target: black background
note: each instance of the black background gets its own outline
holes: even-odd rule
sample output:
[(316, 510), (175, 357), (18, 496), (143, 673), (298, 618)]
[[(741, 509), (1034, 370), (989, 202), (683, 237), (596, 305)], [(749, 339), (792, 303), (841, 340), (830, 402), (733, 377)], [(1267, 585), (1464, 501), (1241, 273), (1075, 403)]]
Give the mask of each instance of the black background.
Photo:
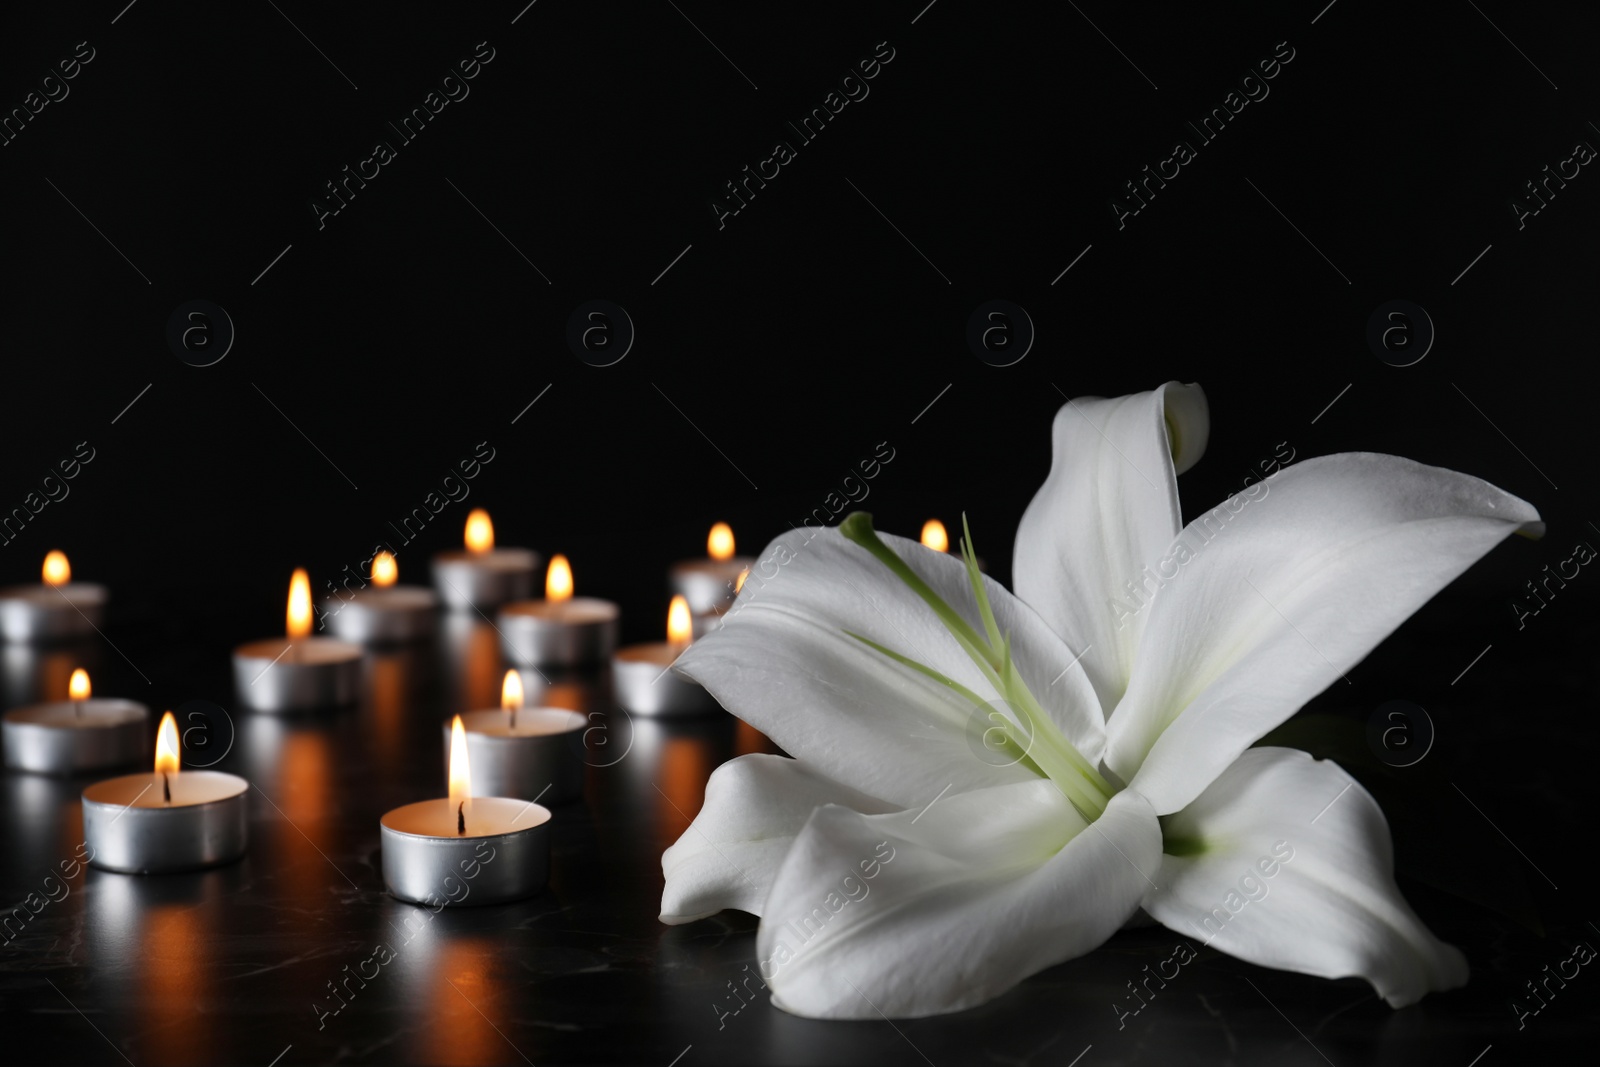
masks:
[[(1209, 454), (1180, 484), (1186, 516), (1210, 508), (1286, 441), (1299, 457), (1351, 450), (1390, 452), (1476, 474), (1534, 502), (1550, 526), (1542, 544), (1513, 539), (1443, 594), (1313, 708), (1360, 718), (1388, 698), (1422, 703), (1441, 730), (1433, 762), (1483, 809), (1456, 806), (1454, 833), (1499, 844), (1486, 813), (1547, 876), (1523, 869), (1553, 939), (1541, 942), (1483, 911), (1451, 931), (1480, 966), (1458, 1012), (1464, 1058), (1493, 1041), (1490, 1063), (1571, 1034), (1597, 1012), (1583, 981), (1519, 1034), (1507, 1004), (1523, 981), (1591, 932), (1586, 850), (1569, 830), (1593, 805), (1595, 578), (1586, 570), (1521, 631), (1510, 604), (1525, 582), (1600, 535), (1594, 501), (1591, 300), (1600, 179), (1587, 167), (1519, 230), (1511, 200), (1582, 140), (1598, 146), (1593, 12), (1481, 3), (1108, 5), (836, 4), (589, 3), (233, 5), (118, 0), (8, 11), (0, 37), (0, 106), (9, 111), (84, 39), (96, 56), (0, 155), (0, 238), (6, 313), (0, 509), (16, 507), (83, 440), (96, 458), (0, 552), (0, 579), (33, 582), (48, 548), (67, 550), (77, 576), (114, 586), (107, 685), (159, 707), (201, 697), (232, 706), (223, 664), (234, 643), (279, 632), (289, 570), (307, 566), (317, 589), (384, 539), (399, 546), (402, 580), (424, 581), (431, 553), (457, 547), (468, 508), (489, 508), (501, 543), (569, 555), (580, 592), (619, 600), (629, 641), (660, 635), (669, 562), (701, 554), (710, 522), (728, 520), (748, 553), (812, 513), (882, 441), (895, 450), (865, 501), (881, 528), (914, 535), (924, 518), (968, 515), (991, 572), (1008, 584), (1012, 531), (1049, 465), (1049, 419), (1067, 396), (1127, 394), (1176, 378), (1206, 386), (1213, 418)], [(1284, 40), (1295, 56), (1225, 131), (1120, 230), (1110, 201)], [(591, 298), (625, 306), (639, 334), (622, 363), (588, 367), (564, 343), (567, 315)], [(997, 369), (966, 348), (967, 315), (994, 297), (1026, 307), (1039, 335), (1024, 361)], [(188, 367), (165, 344), (167, 315), (197, 297), (227, 308), (238, 338), (218, 365)], [(1438, 337), (1422, 363), (1390, 367), (1365, 342), (1371, 310), (1398, 297), (1426, 307)], [(814, 142), (801, 146), (788, 128), (883, 40), (896, 55)], [(414, 142), (402, 146), (385, 124), (411, 109), (483, 40), (496, 55)], [(390, 529), (485, 440), (496, 459), (408, 546)], [(710, 200), (783, 138), (798, 156), (720, 230)], [(309, 202), (383, 139), (398, 157), (320, 229)], [(1362, 1025), (1376, 1035), (1396, 1025), (1369, 1003)], [(1082, 1043), (1067, 1037), (1047, 1055), (1067, 1061)], [(1521, 954), (1485, 969), (1486, 951)], [(24, 1014), (18, 1026), (67, 1025)]]

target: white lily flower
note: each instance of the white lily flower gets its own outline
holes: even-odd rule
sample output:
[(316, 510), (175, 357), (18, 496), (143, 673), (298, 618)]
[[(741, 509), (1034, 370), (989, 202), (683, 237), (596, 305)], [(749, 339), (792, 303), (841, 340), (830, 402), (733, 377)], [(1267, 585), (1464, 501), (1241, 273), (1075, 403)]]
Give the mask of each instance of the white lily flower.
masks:
[(1476, 478), (1390, 456), (1357, 453), (1302, 460), (1182, 527), (1175, 478), (1201, 457), (1208, 435), (1208, 408), (1200, 388), (1171, 383), (1147, 394), (1069, 402), (1055, 418), (1053, 470), (1023, 517), (1015, 549), (1016, 596), (977, 572), (968, 537), (964, 560), (875, 532), (864, 514), (810, 537), (779, 537), (763, 556), (782, 565), (756, 569), (723, 627), (689, 647), (676, 665), (794, 757), (741, 756), (712, 774), (701, 813), (664, 856), (663, 922), (688, 922), (731, 907), (761, 915), (757, 955), (777, 1005), (798, 1015), (825, 1018), (915, 1017), (963, 1009), (995, 997), (1031, 974), (1094, 949), (1141, 909), (1166, 926), (1260, 965), (1329, 977), (1361, 975), (1394, 1007), (1467, 981), (1465, 957), (1430, 933), (1397, 891), (1387, 824), (1373, 799), (1340, 768), (1293, 749), (1249, 747), (1349, 669), (1425, 602), (1512, 531), (1537, 536), (1543, 529), (1532, 506)]

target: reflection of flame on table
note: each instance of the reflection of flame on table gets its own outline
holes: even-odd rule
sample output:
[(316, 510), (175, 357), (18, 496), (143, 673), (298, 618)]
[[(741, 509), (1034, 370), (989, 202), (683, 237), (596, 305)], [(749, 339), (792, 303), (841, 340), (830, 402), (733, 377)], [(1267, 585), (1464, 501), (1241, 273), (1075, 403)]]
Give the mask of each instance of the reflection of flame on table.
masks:
[(444, 618), (444, 641), (452, 676), (453, 706), (469, 710), (498, 707), (501, 679), (501, 665), (499, 637), (494, 627), (476, 616), (457, 613)]
[(208, 1013), (198, 1008), (216, 995), (210, 972), (211, 955), (204, 906), (165, 905), (140, 907), (141, 934), (138, 961), (140, 977), (133, 985), (138, 991), (138, 1018), (156, 1026), (140, 1035), (146, 1045), (144, 1059), (161, 1062), (218, 1062)]
[[(539, 1050), (512, 1046), (512, 1022), (500, 1001), (507, 995), (507, 976), (495, 974), (501, 945), (493, 938), (456, 936), (430, 909), (397, 905), (384, 942), (395, 954), (369, 983), (400, 983), (402, 1002), (416, 1006), (422, 1025), (416, 1030), (421, 1046), (413, 1053), (420, 1063), (473, 1066), (486, 1063), (518, 1062), (524, 1052), (529, 1060)], [(351, 1005), (356, 1006), (363, 994), (358, 987)], [(338, 1006), (329, 998), (328, 1006)]]
[(337, 850), (331, 830), (336, 804), (334, 792), (338, 770), (334, 756), (334, 741), (327, 724), (299, 722), (282, 716), (252, 715), (240, 720), (241, 741), (238, 750), (246, 762), (245, 774), (271, 802), (263, 806), (268, 816), (262, 825), (270, 840), (271, 857), (268, 870), (292, 881), (290, 892), (307, 899), (323, 893), (330, 878), (347, 885), (318, 852), (331, 856)]
[[(82, 873), (84, 925), (80, 944), (59, 949), (72, 965), (93, 967), (101, 976), (112, 976), (112, 988), (127, 995), (113, 996), (105, 1018), (96, 1025), (137, 1043), (134, 1055), (140, 1063), (219, 1063), (234, 1059), (221, 1048), (230, 1036), (221, 1029), (214, 1007), (225, 977), (218, 964), (219, 917), (240, 890), (243, 877), (240, 864), (174, 876), (143, 877), (88, 870)], [(86, 1003), (64, 986), (81, 1007)]]
[(433, 677), (432, 651), (420, 645), (368, 648), (368, 683), (365, 702), (372, 712), (364, 717), (363, 733), (371, 742), (380, 773), (392, 777), (404, 772), (407, 709), (414, 706), (413, 698)]
[(761, 732), (743, 720), (735, 719), (734, 756), (759, 753), (781, 754), (781, 749)]
[(665, 738), (656, 781), (665, 799), (658, 807), (661, 839), (669, 844), (681, 836), (702, 806), (705, 786), (713, 766), (712, 741), (703, 737), (674, 736)]

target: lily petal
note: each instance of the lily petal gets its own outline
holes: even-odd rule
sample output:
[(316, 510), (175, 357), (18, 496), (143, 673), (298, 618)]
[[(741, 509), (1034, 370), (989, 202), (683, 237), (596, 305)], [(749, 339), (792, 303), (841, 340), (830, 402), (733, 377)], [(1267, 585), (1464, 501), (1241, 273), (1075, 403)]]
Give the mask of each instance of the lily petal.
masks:
[(1145, 800), (1128, 790), (1114, 796), (1102, 816), (1088, 827), (1049, 781), (1039, 780), (944, 796), (926, 808), (869, 817), (836, 805), (819, 808), (794, 842), (768, 897), (757, 941), (761, 970), (779, 1007), (802, 1016), (833, 1019), (925, 1016), (970, 1007), (995, 997), (1033, 973), (1090, 951), (1109, 937), (1133, 914), (1159, 863), (1160, 829)]
[(1187, 808), (1163, 820), (1166, 836), (1200, 844), (1199, 854), (1163, 857), (1158, 891), (1149, 892), (1143, 907), (1172, 931), (1203, 938), (1222, 951), (1260, 965), (1328, 978), (1365, 977), (1393, 1008), (1411, 1004), (1430, 991), (1456, 988), (1466, 983), (1469, 969), (1461, 951), (1435, 938), (1405, 901), (1394, 882), (1391, 838), (1383, 815), (1373, 798), (1342, 769), (1299, 750), (1267, 747), (1248, 750)]
[(1542, 532), (1534, 507), (1478, 478), (1392, 456), (1352, 453), (1305, 460), (1236, 495), (1183, 530), (1157, 572), (1166, 582), (1148, 605), (1135, 676), (1107, 725), (1106, 763), (1164, 815), (1184, 807), (1245, 749), (1352, 667), (1404, 620), (1509, 534)]
[(758, 915), (784, 855), (817, 806), (836, 803), (872, 815), (896, 810), (884, 802), (817, 775), (796, 760), (768, 754), (749, 754), (724, 763), (708, 779), (702, 808), (680, 839), (661, 855), (665, 881), (659, 920), (668, 924), (688, 923), (730, 907)]
[[(1000, 698), (927, 605), (867, 551), (831, 528), (779, 538), (767, 547), (721, 627), (688, 647), (674, 667), (704, 685), (722, 705), (822, 775), (902, 807), (920, 806), (946, 786), (957, 792), (994, 784), (1036, 779), (1034, 770), (1004, 758), (985, 758), (982, 735), (993, 725), (984, 712), (949, 687), (889, 659), (849, 634), (858, 634), (939, 671), (983, 698)], [(1051, 682), (1074, 658), (1041, 618), (998, 584), (983, 578), (1000, 630), (1010, 633), (1018, 671), (1066, 737), (1088, 761), (1097, 762), (1104, 745), (1103, 720), (1093, 692), (1079, 672), (1071, 671)], [(979, 617), (962, 561), (903, 538), (883, 535), (883, 540), (948, 603), (976, 623)]]
[(1039, 613), (1071, 648), (1084, 650), (1081, 666), (1091, 680), (1107, 713), (1116, 706), (1130, 679), (1142, 618), (1135, 617), (1129, 626), (1113, 601), (1128, 597), (1122, 583), (1139, 581), (1146, 564), (1153, 567), (1182, 526), (1175, 476), (1198, 461), (1210, 435), (1208, 406), (1201, 387), (1171, 382), (1153, 391), (1114, 399), (1080, 398), (1069, 401), (1054, 417), (1052, 470), (1025, 512), (1017, 534), (1013, 568), (1017, 595)]

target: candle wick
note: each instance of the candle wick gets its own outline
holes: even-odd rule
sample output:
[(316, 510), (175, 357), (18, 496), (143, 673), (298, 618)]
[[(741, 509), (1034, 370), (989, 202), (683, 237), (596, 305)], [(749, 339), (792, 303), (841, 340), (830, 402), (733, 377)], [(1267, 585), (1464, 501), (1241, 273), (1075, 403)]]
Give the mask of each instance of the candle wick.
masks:
[(162, 772), (164, 792), (164, 799), (166, 803), (170, 804), (172, 800), (170, 786), (170, 777), (166, 772)]
[(516, 727), (516, 707), (509, 708), (509, 728), (514, 731)]
[(73, 702), (75, 717), (80, 718), (82, 713), (81, 708), (81, 703), (76, 701)]
[(464, 799), (458, 807), (458, 836), (464, 836), (465, 832), (464, 811)]

